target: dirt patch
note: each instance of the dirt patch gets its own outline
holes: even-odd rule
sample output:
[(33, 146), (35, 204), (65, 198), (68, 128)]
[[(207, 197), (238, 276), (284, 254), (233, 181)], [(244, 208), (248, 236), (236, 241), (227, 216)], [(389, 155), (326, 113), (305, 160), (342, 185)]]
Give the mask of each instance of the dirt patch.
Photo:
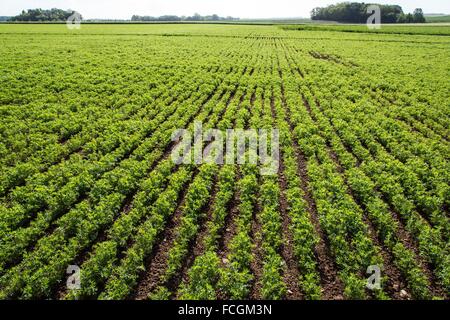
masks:
[(355, 63), (350, 61), (345, 61), (343, 58), (336, 55), (329, 54), (317, 52), (318, 51), (309, 51), (309, 54), (314, 58), (329, 61), (339, 64), (349, 67), (356, 67), (359, 66)]

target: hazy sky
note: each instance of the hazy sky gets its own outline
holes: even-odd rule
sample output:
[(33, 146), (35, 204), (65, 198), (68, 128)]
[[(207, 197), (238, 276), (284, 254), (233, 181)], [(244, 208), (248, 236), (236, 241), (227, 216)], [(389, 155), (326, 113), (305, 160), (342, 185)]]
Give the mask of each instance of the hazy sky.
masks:
[[(245, 18), (299, 17), (309, 17), (310, 10), (317, 6), (322, 6), (338, 2), (333, 0), (0, 0), (0, 16), (4, 15), (9, 16), (19, 14), (22, 9), (39, 8), (47, 9), (52, 8), (71, 9), (79, 11), (86, 18), (104, 18), (129, 19), (133, 14), (158, 16), (167, 14), (184, 15), (191, 15), (196, 12), (204, 15), (216, 13), (221, 16), (231, 16)], [(417, 7), (423, 8), (425, 13), (450, 13), (450, 0), (373, 0), (373, 2), (380, 3), (398, 4), (402, 6), (404, 11), (411, 12)]]

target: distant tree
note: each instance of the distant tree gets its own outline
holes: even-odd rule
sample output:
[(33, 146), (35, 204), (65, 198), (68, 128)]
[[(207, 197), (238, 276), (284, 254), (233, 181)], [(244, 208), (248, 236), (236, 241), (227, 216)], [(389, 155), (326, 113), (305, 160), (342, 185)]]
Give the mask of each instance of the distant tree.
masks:
[(202, 20), (202, 16), (200, 14), (196, 13), (191, 17), (190, 17), (191, 19), (189, 20), (194, 21), (200, 21)]
[(406, 23), (413, 23), (414, 21), (414, 16), (410, 13), (409, 12), (406, 16)]
[[(311, 20), (322, 20), (343, 22), (350, 23), (365, 23), (371, 14), (366, 12), (369, 5), (370, 4), (354, 2), (342, 2), (324, 7), (316, 7), (311, 12)], [(386, 23), (425, 22), (422, 10), (417, 8), (414, 12), (414, 15), (409, 14), (405, 15), (400, 5), (377, 5), (380, 7), (381, 15), (381, 22)]]
[(424, 18), (423, 10), (420, 8), (416, 8), (413, 13), (413, 17), (414, 23), (425, 23), (426, 21), (425, 16)]
[(401, 6), (395, 5), (384, 5), (382, 6), (381, 7), (381, 17), (382, 23), (396, 23), (400, 15), (403, 14), (403, 10), (402, 10)]
[(65, 10), (54, 8), (49, 10), (45, 10), (39, 8), (35, 9), (22, 10), (21, 14), (17, 16), (11, 18), (10, 21), (24, 21), (22, 22), (29, 21), (65, 21), (77, 11), (70, 10)]
[(406, 23), (406, 16), (403, 12), (401, 15), (400, 14), (397, 20), (397, 23)]
[(181, 18), (175, 15), (163, 15), (165, 16), (161, 16), (157, 19), (160, 21), (180, 21), (181, 19)]
[(197, 13), (192, 16), (181, 16), (181, 17), (174, 15), (166, 15), (158, 17), (146, 16), (133, 15), (131, 18), (131, 21), (144, 21), (142, 22), (151, 21), (163, 21), (167, 22), (168, 21), (210, 21), (233, 20), (239, 20), (239, 18), (234, 18), (230, 16), (226, 17), (226, 18), (218, 16), (219, 15), (215, 14), (208, 16), (201, 16), (201, 15)]

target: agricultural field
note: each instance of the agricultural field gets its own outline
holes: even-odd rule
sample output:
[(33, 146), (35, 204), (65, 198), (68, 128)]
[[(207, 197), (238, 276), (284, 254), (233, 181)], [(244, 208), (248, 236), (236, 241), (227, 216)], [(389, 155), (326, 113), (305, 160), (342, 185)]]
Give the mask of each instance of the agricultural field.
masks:
[(432, 23), (449, 23), (450, 21), (450, 15), (441, 15), (435, 14), (437, 15), (426, 15), (425, 17), (427, 22)]
[[(273, 26), (184, 24), (174, 25), (82, 25), (81, 30), (68, 30), (65, 25), (16, 25), (0, 25), (0, 299), (233, 299), (395, 299), (449, 299), (450, 293), (450, 27), (411, 27), (416, 31), (381, 34)], [(170, 156), (177, 143), (171, 137), (176, 129), (194, 130), (194, 122), (201, 122), (204, 128), (279, 129), (279, 157), (277, 174), (264, 176), (254, 164), (176, 164)], [(80, 267), (80, 288), (67, 289), (68, 266)], [(374, 266), (381, 270), (380, 288), (368, 288), (368, 279)]]
[(439, 22), (434, 23), (420, 24), (385, 24), (379, 29), (368, 29), (366, 25), (356, 24), (326, 24), (328, 23), (300, 24), (285, 25), (281, 27), (286, 30), (299, 30), (322, 31), (334, 31), (356, 33), (374, 33), (379, 34), (424, 35), (435, 35), (450, 36), (450, 25), (447, 21)]

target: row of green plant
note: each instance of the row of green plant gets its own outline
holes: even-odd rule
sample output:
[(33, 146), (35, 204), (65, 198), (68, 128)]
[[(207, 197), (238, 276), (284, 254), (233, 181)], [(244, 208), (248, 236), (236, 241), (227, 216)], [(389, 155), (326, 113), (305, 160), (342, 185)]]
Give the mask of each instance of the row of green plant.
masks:
[[(200, 255), (196, 257), (191, 266), (187, 272), (187, 280), (181, 283), (178, 289), (177, 295), (180, 299), (187, 300), (213, 300), (217, 298), (218, 284), (221, 274), (221, 262), (217, 251), (219, 250), (219, 242), (224, 232), (226, 220), (229, 213), (232, 200), (235, 194), (235, 179), (237, 179), (237, 167), (233, 164), (226, 164), (222, 166), (218, 175), (217, 190), (212, 206), (210, 219), (206, 223), (206, 234), (202, 240), (203, 251)], [(218, 123), (218, 129), (225, 130), (234, 126), (238, 113), (238, 108), (243, 103), (245, 96), (243, 92), (239, 91), (236, 95), (244, 97), (239, 103), (231, 103), (228, 107), (223, 119)], [(151, 298), (158, 298), (155, 295)]]
[[(293, 135), (307, 160), (308, 174), (321, 225), (326, 234), (339, 271), (339, 275), (344, 284), (344, 293), (347, 298), (356, 299), (362, 299), (368, 297), (365, 288), (367, 282), (365, 273), (368, 266), (375, 265), (383, 266), (379, 250), (369, 237), (367, 227), (363, 220), (363, 211), (348, 192), (343, 179), (338, 170), (337, 165), (331, 157), (330, 150), (318, 127), (315, 123), (304, 104), (299, 90), (298, 77), (293, 76), (286, 61), (282, 58), (281, 65), (283, 73), (285, 88), (285, 96), (292, 123), (294, 127)], [(387, 298), (383, 290), (377, 290), (374, 295), (379, 298)]]
[[(135, 175), (139, 176), (143, 175), (152, 163), (156, 163), (161, 157), (165, 151), (165, 148), (170, 145), (170, 129), (175, 130), (176, 126), (176, 122), (180, 123), (180, 119), (184, 120), (188, 117), (194, 115), (195, 109), (191, 108), (191, 103), (196, 100), (187, 99), (182, 105), (178, 105), (177, 111), (162, 124), (160, 119), (155, 119), (152, 127), (155, 131), (152, 136), (143, 141), (139, 140), (135, 137), (135, 144), (137, 147), (130, 156), (123, 161), (111, 171), (106, 172), (100, 179), (94, 182), (87, 198), (77, 204), (77, 190), (73, 184), (69, 184), (64, 190), (70, 187), (74, 196), (68, 201), (70, 205), (65, 206), (61, 209), (69, 208), (69, 212), (61, 215), (65, 210), (50, 210), (39, 212), (36, 219), (31, 222), (29, 226), (17, 229), (7, 234), (0, 250), (2, 266), (6, 265), (21, 257), (21, 256), (29, 245), (40, 238), (51, 225), (66, 227), (65, 223), (71, 224), (72, 215), (70, 214), (72, 206), (76, 204), (75, 208), (86, 206), (93, 207), (102, 200), (105, 195), (114, 190), (122, 191), (125, 195), (136, 182), (131, 183), (129, 178)], [(201, 101), (205, 99), (199, 92), (194, 98)], [(77, 178), (76, 182), (84, 180)], [(133, 145), (129, 144), (128, 147)], [(54, 221), (59, 218), (55, 223)]]
[[(5, 118), (2, 122), (3, 136), (0, 149), (5, 151), (5, 156), (0, 158), (6, 162), (2, 170), (1, 182), (2, 195), (10, 188), (24, 183), (30, 175), (45, 170), (50, 166), (66, 158), (81, 148), (89, 141), (93, 141), (82, 149), (85, 154), (89, 154), (92, 148), (96, 149), (98, 143), (105, 143), (101, 133), (108, 128), (111, 121), (120, 110), (125, 111), (124, 120), (138, 111), (159, 99), (161, 103), (153, 110), (149, 110), (147, 117), (151, 118), (151, 114), (157, 114), (161, 106), (165, 106), (176, 97), (175, 90), (181, 94), (186, 91), (186, 86), (201, 86), (199, 82), (207, 77), (211, 85), (218, 79), (218, 75), (208, 69), (195, 77), (187, 77), (189, 70), (164, 75), (160, 76), (161, 70), (155, 72), (153, 80), (145, 80), (149, 84), (143, 88), (134, 85), (130, 87), (125, 85), (130, 75), (122, 71), (115, 75), (114, 85), (121, 88), (107, 96), (103, 93), (94, 90), (105, 85), (105, 78), (99, 77), (86, 79), (82, 77), (56, 96), (59, 100), (55, 102), (47, 102), (52, 85), (41, 88), (42, 84), (55, 79), (45, 75), (41, 82), (35, 84), (36, 76), (25, 77), (26, 83), (21, 85), (20, 92), (32, 85), (35, 92), (44, 91), (39, 94), (29, 103), (21, 103), (26, 110), (18, 112), (18, 107), (1, 108)], [(8, 82), (4, 87), (6, 93), (13, 94), (8, 91), (19, 90)], [(63, 79), (58, 79), (58, 83), (68, 85)], [(65, 127), (69, 127), (72, 134), (65, 133)], [(112, 138), (105, 141), (114, 145)], [(51, 69), (52, 74), (60, 71)], [(139, 124), (134, 123), (130, 129)], [(143, 117), (142, 110), (138, 113)]]
[[(122, 162), (119, 168), (98, 182), (98, 188), (94, 188), (93, 199), (97, 199), (97, 205), (91, 205), (89, 200), (84, 201), (58, 220), (57, 224), (58, 228), (51, 234), (39, 240), (34, 250), (27, 253), (21, 263), (7, 271), (0, 281), (4, 284), (2, 294), (9, 295), (14, 295), (20, 292), (22, 297), (37, 297), (49, 295), (49, 291), (57, 279), (63, 275), (63, 267), (73, 260), (80, 251), (90, 245), (95, 239), (100, 231), (113, 222), (126, 198), (136, 192), (139, 182), (147, 173), (154, 163), (160, 159), (163, 154), (163, 148), (170, 145), (172, 132), (192, 121), (194, 117), (200, 110), (193, 108), (190, 104), (186, 104), (184, 108), (179, 108), (179, 117), (175, 118), (166, 126), (161, 126), (159, 131), (153, 135), (149, 144), (145, 140), (138, 149), (141, 153), (137, 153), (135, 157)], [(207, 116), (213, 109), (213, 102), (204, 106), (203, 117)], [(43, 252), (51, 253), (51, 263), (47, 262), (43, 265), (34, 260), (38, 257), (44, 263), (48, 258)], [(146, 150), (154, 150), (148, 154)], [(219, 91), (215, 96), (221, 96)], [(17, 270), (27, 270), (21, 272)]]
[[(7, 207), (1, 206), (2, 210), (0, 214), (2, 218), (2, 235), (32, 220), (38, 211), (46, 211), (48, 216), (62, 213), (78, 202), (78, 199), (91, 190), (95, 181), (114, 168), (123, 160), (133, 154), (143, 140), (157, 130), (159, 126), (175, 114), (180, 102), (194, 101), (195, 96), (185, 95), (177, 98), (179, 103), (170, 103), (165, 109), (156, 108), (152, 105), (142, 109), (144, 118), (133, 119), (129, 124), (127, 121), (119, 122), (109, 128), (109, 133), (105, 132), (100, 139), (96, 139), (86, 145), (80, 152), (75, 154), (67, 160), (45, 172), (36, 174), (29, 178), (26, 186), (15, 188), (7, 198)], [(161, 111), (153, 115), (152, 108)], [(126, 124), (130, 126), (127, 130)]]
[(291, 131), (284, 94), (284, 86), (282, 81), (274, 90), (274, 106), (276, 115), (277, 127), (280, 131), (280, 142), (284, 172), (283, 171), (287, 184), (285, 194), (288, 204), (288, 212), (291, 224), (290, 229), (293, 236), (293, 246), (295, 255), (300, 273), (299, 285), (306, 298), (311, 299), (320, 299), (322, 295), (321, 292), (320, 277), (315, 251), (319, 238), (312, 222), (312, 218), (308, 211), (304, 193), (301, 187), (301, 179), (298, 172), (299, 160), (294, 141)]
[[(395, 175), (402, 171), (391, 169), (389, 175), (389, 164), (395, 160), (384, 151), (384, 157), (372, 157), (371, 151), (365, 149), (356, 134), (362, 131), (360, 122), (354, 122), (351, 118), (356, 113), (341, 111), (335, 107), (332, 112), (323, 112), (331, 118), (332, 123), (338, 123), (337, 130), (322, 113), (321, 106), (326, 105), (325, 103), (318, 105), (316, 99), (312, 97), (307, 88), (303, 87), (302, 91), (306, 97), (306, 101), (311, 109), (322, 133), (336, 152), (345, 170), (349, 170), (348, 177), (351, 186), (364, 206), (370, 218), (374, 222), (378, 235), (396, 259), (394, 263), (398, 266), (408, 283), (414, 295), (418, 298), (431, 298), (428, 288), (428, 280), (421, 269), (413, 252), (406, 248), (397, 235), (397, 225), (377, 190), (381, 187), (382, 194), (390, 200), (395, 200), (391, 204), (403, 217), (407, 214), (410, 219), (406, 219), (408, 231), (416, 235), (419, 230), (428, 235), (426, 241), (422, 240), (422, 246), (429, 249), (420, 250), (424, 255), (428, 251), (428, 256), (431, 262), (439, 262), (438, 277), (442, 279), (444, 287), (447, 280), (445, 274), (448, 269), (448, 263), (445, 259), (446, 245), (440, 240), (439, 230), (432, 230), (413, 209), (412, 203), (403, 197), (403, 191)], [(361, 135), (369, 141), (365, 144), (381, 153), (382, 147), (375, 142), (372, 135)], [(377, 173), (381, 176), (374, 182), (384, 181), (383, 185), (379, 186), (371, 181)], [(367, 184), (371, 186), (370, 193), (362, 193), (361, 188), (365, 182), (367, 191)], [(383, 186), (390, 186), (390, 195), (383, 192)], [(345, 115), (345, 121), (338, 118), (341, 113)], [(378, 168), (373, 166), (369, 167), (366, 165), (378, 163)], [(347, 149), (352, 151), (356, 156), (348, 152)], [(355, 180), (355, 174), (361, 181)], [(399, 210), (407, 210), (402, 214)], [(335, 122), (334, 117), (340, 119)], [(434, 251), (434, 256), (429, 254)], [(414, 186), (418, 185), (417, 180)], [(332, 105), (336, 106), (336, 102)]]
[[(432, 263), (437, 269), (437, 275), (441, 280), (443, 284), (448, 283), (447, 269), (449, 268), (447, 256), (448, 247), (442, 239), (441, 228), (433, 229), (414, 209), (414, 203), (405, 197), (406, 192), (399, 180), (399, 177), (390, 168), (389, 163), (393, 161), (391, 157), (386, 156), (382, 157), (378, 156), (373, 158), (371, 154), (359, 144), (342, 138), (344, 143), (344, 147), (334, 149), (345, 155), (341, 157), (350, 161), (343, 166), (349, 169), (355, 169), (362, 171), (375, 182), (373, 190), (379, 190), (405, 222), (407, 229), (413, 234), (418, 236), (422, 234), (419, 238), (419, 248), (422, 254), (426, 256), (428, 261)], [(407, 269), (400, 270), (405, 274), (405, 278), (411, 281), (410, 285), (415, 294), (421, 298), (430, 297), (428, 292), (424, 275), (419, 269), (417, 264), (411, 259), (414, 255), (398, 245), (394, 248), (391, 243), (387, 243), (394, 254), (401, 254), (396, 261), (400, 263), (405, 259), (409, 259), (410, 264)], [(356, 155), (356, 159), (361, 162), (360, 166), (353, 167), (355, 160), (353, 155), (346, 152), (346, 146)], [(441, 220), (444, 226), (446, 222)], [(386, 214), (386, 219), (390, 218)]]
[[(309, 102), (311, 106), (321, 100), (320, 106), (324, 109), (327, 116), (331, 118), (340, 126), (346, 129), (347, 139), (353, 142), (357, 139), (362, 137), (360, 152), (367, 152), (362, 146), (366, 146), (375, 157), (382, 157), (382, 161), (388, 165), (387, 169), (399, 178), (401, 184), (405, 189), (406, 195), (416, 206), (419, 211), (431, 220), (433, 224), (443, 229), (444, 239), (448, 238), (449, 222), (442, 209), (446, 201), (449, 188), (446, 182), (448, 175), (446, 168), (449, 163), (441, 156), (446, 153), (443, 148), (436, 147), (436, 143), (428, 141), (412, 143), (412, 139), (401, 143), (404, 145), (413, 146), (414, 150), (426, 150), (426, 144), (431, 145), (435, 150), (428, 148), (429, 152), (412, 155), (409, 162), (403, 159), (404, 163), (394, 159), (385, 149), (396, 154), (392, 149), (397, 149), (386, 147), (389, 140), (395, 143), (394, 139), (389, 137), (390, 132), (400, 132), (404, 129), (397, 123), (390, 121), (389, 126), (383, 131), (383, 116), (366, 102), (350, 110), (348, 108), (350, 101), (339, 100), (348, 98), (345, 94), (338, 99), (332, 98), (332, 92), (324, 88)], [(431, 162), (430, 169), (425, 168), (426, 163), (422, 162), (421, 173), (417, 166), (421, 159), (427, 159), (427, 162)], [(424, 188), (426, 184), (418, 179), (419, 174), (425, 182), (431, 179), (435, 181), (429, 189)], [(357, 118), (352, 126), (356, 130), (349, 130), (348, 122), (360, 114), (364, 115)], [(400, 139), (413, 134), (407, 131), (398, 136)], [(382, 131), (382, 138), (376, 139), (377, 135)], [(307, 80), (308, 86), (311, 87), (311, 80)], [(420, 137), (413, 138), (420, 141)], [(371, 116), (365, 116), (370, 112)], [(363, 123), (364, 125), (357, 125)]]
[[(169, 195), (169, 199), (173, 199), (172, 205), (167, 207), (164, 211), (149, 216), (151, 217), (138, 227), (137, 231), (138, 237), (133, 239), (133, 245), (129, 248), (125, 248), (124, 254), (125, 256), (116, 269), (104, 279), (107, 280), (105, 289), (98, 298), (105, 299), (113, 299), (126, 298), (132, 291), (137, 284), (141, 271), (145, 270), (145, 261), (154, 248), (158, 236), (160, 235), (167, 220), (174, 212), (176, 208), (175, 204), (177, 193), (170, 191)], [(214, 126), (220, 119), (220, 114), (225, 113), (221, 122), (227, 124), (230, 117), (234, 116), (232, 107), (227, 108), (232, 101), (232, 92), (230, 91), (222, 97), (222, 101), (214, 101), (210, 104), (214, 106), (214, 111), (209, 114), (209, 120), (205, 127), (210, 128)], [(204, 168), (205, 173), (197, 178), (196, 182), (189, 187), (185, 200), (185, 209), (189, 209), (189, 206), (195, 206), (193, 213), (196, 213), (199, 209), (199, 202), (203, 203), (209, 198), (206, 194), (203, 199), (198, 199), (198, 193), (203, 189), (199, 188), (205, 185), (206, 173), (210, 179), (209, 175), (214, 168), (209, 168)], [(156, 295), (163, 299), (169, 292), (162, 287), (157, 290)], [(233, 93), (234, 96), (238, 96), (242, 93), (238, 91)], [(182, 244), (186, 246), (186, 241)], [(193, 131), (192, 126), (189, 130)], [(193, 227), (192, 223), (189, 227)], [(201, 117), (196, 120), (201, 120)], [(181, 261), (178, 258), (177, 262)], [(207, 184), (210, 185), (211, 181)]]

